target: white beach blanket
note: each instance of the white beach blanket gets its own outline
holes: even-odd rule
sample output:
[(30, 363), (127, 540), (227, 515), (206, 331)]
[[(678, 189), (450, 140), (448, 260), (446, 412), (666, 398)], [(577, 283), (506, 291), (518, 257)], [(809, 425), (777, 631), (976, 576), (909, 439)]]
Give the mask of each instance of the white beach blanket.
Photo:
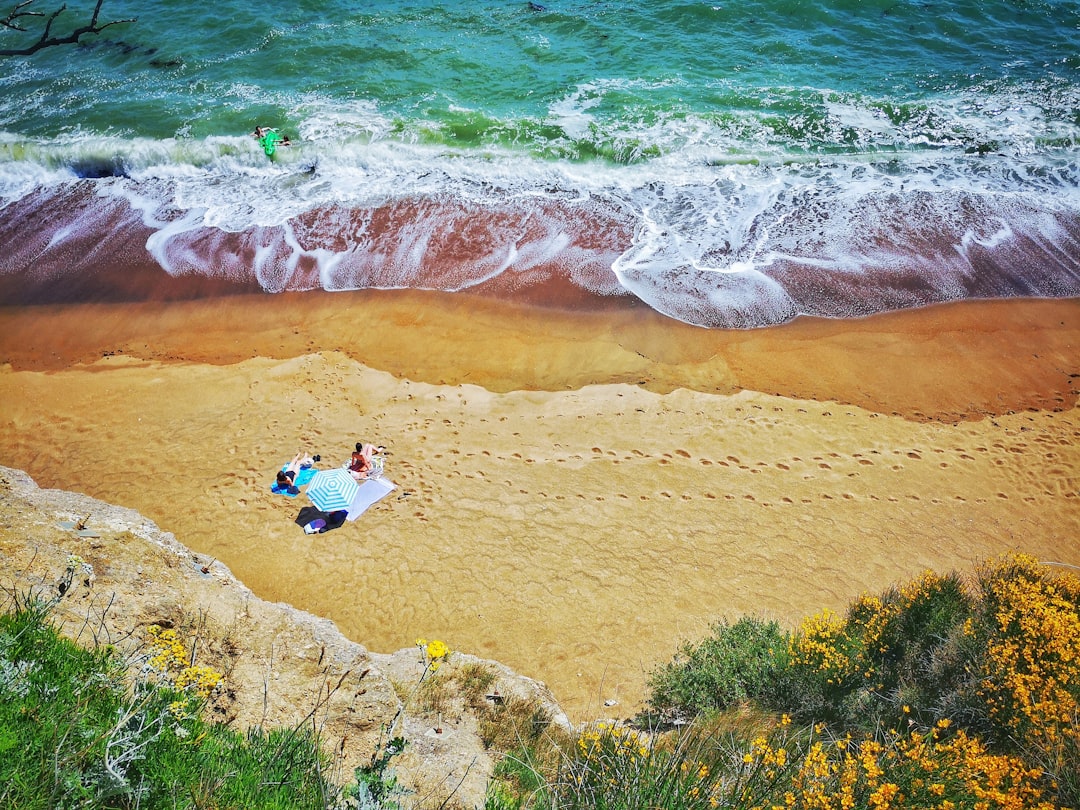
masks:
[(396, 488), (395, 484), (387, 479), (380, 477), (378, 478), (364, 480), (361, 484), (348, 509), (347, 520), (354, 521), (369, 507), (384, 497)]

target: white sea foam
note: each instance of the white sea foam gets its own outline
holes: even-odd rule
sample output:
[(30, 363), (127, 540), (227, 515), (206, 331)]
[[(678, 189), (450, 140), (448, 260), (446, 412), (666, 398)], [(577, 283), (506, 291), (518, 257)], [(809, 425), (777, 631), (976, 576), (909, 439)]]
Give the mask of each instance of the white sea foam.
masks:
[[(415, 286), (424, 275), (434, 230), (426, 221), (397, 222), (392, 244), (381, 243), (347, 212), (378, 208), (402, 200), (454, 200), (479, 210), (544, 202), (586, 207), (595, 201), (636, 224), (632, 241), (611, 268), (623, 288), (673, 318), (709, 326), (739, 326), (778, 322), (810, 307), (827, 312), (856, 310), (854, 293), (838, 294), (833, 302), (807, 300), (810, 281), (800, 293), (791, 279), (817, 272), (824, 290), (839, 279), (878, 271), (912, 279), (913, 294), (882, 287), (882, 306), (961, 296), (980, 284), (977, 268), (988, 253), (1013, 251), (1025, 238), (1041, 245), (1066, 277), (1060, 288), (1075, 290), (1076, 251), (1051, 246), (1063, 233), (1057, 214), (1075, 217), (1080, 209), (1080, 170), (1056, 144), (1077, 138), (1060, 119), (1048, 126), (1036, 106), (1012, 98), (948, 99), (893, 122), (875, 100), (822, 92), (825, 126), (853, 131), (860, 146), (835, 155), (776, 143), (754, 115), (711, 120), (700, 113), (635, 122), (625, 118), (604, 132), (603, 95), (616, 87), (583, 83), (549, 108), (568, 139), (604, 138), (612, 151), (637, 150), (627, 163), (544, 160), (509, 146), (464, 147), (400, 127), (373, 102), (358, 101), (329, 109), (315, 98), (293, 108), (304, 113), (293, 148), (282, 148), (270, 162), (250, 135), (160, 139), (108, 137), (74, 130), (47, 142), (0, 134), (0, 199), (10, 202), (43, 187), (90, 181), (100, 196), (123, 200), (153, 232), (145, 247), (165, 271), (242, 278), (251, 273), (271, 292), (318, 284), (327, 289)], [(470, 271), (454, 270), (436, 280), (443, 290), (460, 290), (547, 263), (574, 247), (562, 224), (537, 227), (524, 242), (516, 234), (490, 235), (492, 245), (476, 256)], [(295, 224), (314, 212), (327, 232), (297, 231)], [(1008, 143), (987, 158), (979, 144)], [(215, 241), (208, 233), (241, 235)], [(327, 212), (344, 211), (339, 223)]]

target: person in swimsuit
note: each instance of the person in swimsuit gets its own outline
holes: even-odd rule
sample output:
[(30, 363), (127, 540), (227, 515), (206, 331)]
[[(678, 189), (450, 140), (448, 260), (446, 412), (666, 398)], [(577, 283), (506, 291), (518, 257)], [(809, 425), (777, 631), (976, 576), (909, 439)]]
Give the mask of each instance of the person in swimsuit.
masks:
[(301, 469), (312, 466), (316, 459), (299, 451), (285, 468), (277, 473), (275, 481), (271, 488), (272, 492), (279, 494), (298, 495), (300, 490), (295, 484), (296, 476)]
[(375, 468), (374, 459), (375, 454), (384, 452), (386, 448), (381, 446), (377, 447), (369, 443), (357, 442), (348, 467), (349, 471), (356, 480), (367, 479)]

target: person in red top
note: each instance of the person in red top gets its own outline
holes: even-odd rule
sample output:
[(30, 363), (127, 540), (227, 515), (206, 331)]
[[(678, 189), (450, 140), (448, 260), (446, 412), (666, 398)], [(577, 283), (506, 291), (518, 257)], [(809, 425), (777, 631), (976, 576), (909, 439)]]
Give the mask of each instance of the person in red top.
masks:
[(374, 469), (374, 463), (373, 458), (376, 453), (381, 453), (385, 451), (385, 447), (377, 447), (369, 443), (357, 442), (348, 467), (353, 477), (358, 480), (366, 479)]

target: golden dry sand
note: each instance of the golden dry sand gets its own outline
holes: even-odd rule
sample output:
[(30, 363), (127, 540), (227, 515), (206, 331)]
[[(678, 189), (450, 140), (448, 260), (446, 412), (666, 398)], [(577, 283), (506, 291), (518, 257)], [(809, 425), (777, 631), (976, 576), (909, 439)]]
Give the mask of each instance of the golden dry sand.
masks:
[[(1022, 550), (1044, 560), (1080, 566), (1080, 410), (1080, 306), (1077, 301), (974, 302), (854, 321), (807, 321), (755, 332), (715, 332), (677, 325), (643, 310), (590, 314), (529, 310), (470, 298), (402, 292), (241, 297), (189, 303), (0, 309), (1, 463), (24, 469), (43, 486), (70, 489), (140, 510), (196, 552), (221, 560), (259, 595), (330, 617), (350, 637), (382, 653), (433, 637), (547, 682), (572, 718), (630, 714), (640, 707), (647, 673), (718, 619), (753, 613), (789, 625), (823, 608), (839, 610), (863, 590), (876, 591), (928, 568), (964, 570), (1007, 549)], [(269, 485), (276, 467), (305, 447), (336, 467), (359, 438), (390, 446), (387, 475), (399, 488), (352, 525), (309, 538), (292, 521), (305, 500), (271, 495)]]

